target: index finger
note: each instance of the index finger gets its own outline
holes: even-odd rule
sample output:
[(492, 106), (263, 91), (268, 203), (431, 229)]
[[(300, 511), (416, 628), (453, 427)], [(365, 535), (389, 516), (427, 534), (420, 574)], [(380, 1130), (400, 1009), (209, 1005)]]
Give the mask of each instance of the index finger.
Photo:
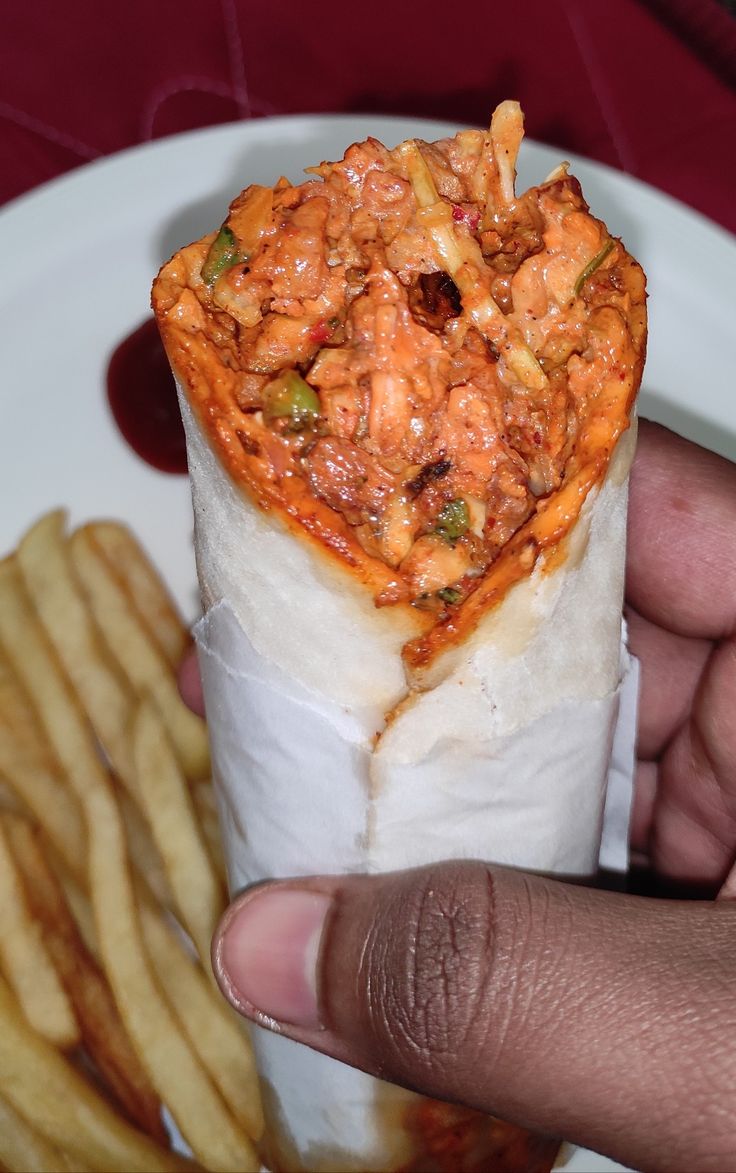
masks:
[(649, 620), (680, 635), (717, 639), (731, 632), (736, 622), (736, 465), (648, 421), (641, 421), (638, 447), (631, 476), (626, 589), (627, 601)]

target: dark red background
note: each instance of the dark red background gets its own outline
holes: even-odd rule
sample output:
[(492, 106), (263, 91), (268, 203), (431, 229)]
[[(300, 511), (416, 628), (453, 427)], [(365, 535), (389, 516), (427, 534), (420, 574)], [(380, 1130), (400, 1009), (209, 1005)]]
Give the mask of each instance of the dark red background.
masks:
[(486, 122), (494, 103), (507, 96), (523, 102), (530, 136), (608, 163), (648, 180), (736, 232), (736, 22), (716, 0), (535, 0), (502, 4), (489, 0), (423, 0), (371, 0), (367, 5), (335, 0), (136, 0), (107, 6), (96, 0), (22, 0), (5, 4), (0, 15), (0, 199), (5, 200), (86, 161), (145, 140), (212, 123), (279, 113), (373, 111), (434, 116), (466, 122)]

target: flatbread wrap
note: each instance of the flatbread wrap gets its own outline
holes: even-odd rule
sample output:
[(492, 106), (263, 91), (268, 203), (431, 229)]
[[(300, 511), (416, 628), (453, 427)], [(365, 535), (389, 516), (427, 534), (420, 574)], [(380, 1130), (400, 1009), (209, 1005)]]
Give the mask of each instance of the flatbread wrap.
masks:
[[(645, 279), (640, 267), (590, 210), (566, 165), (519, 196), (513, 182), (524, 125), (518, 103), (501, 103), (488, 131), (466, 130), (433, 144), (412, 139), (391, 150), (373, 139), (350, 146), (341, 162), (319, 164), (304, 184), (250, 185), (233, 202), (221, 229), (175, 254), (154, 283), (153, 306), (180, 393), (194, 505), (196, 550), (204, 613), (197, 632), (232, 890), (266, 877), (402, 868), (451, 857), (473, 857), (549, 872), (591, 875), (597, 868), (609, 757), (626, 654), (621, 641), (627, 481), (634, 444), (633, 412), (646, 344)], [(548, 1170), (557, 1147), (501, 1124), (426, 1103), (260, 1029), (255, 1031), (269, 1127), (263, 1154), (274, 1170)]]

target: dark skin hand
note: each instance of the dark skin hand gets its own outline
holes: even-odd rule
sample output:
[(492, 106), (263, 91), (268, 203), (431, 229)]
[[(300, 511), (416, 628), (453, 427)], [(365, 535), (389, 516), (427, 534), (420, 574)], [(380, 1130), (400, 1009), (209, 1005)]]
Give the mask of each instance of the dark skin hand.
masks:
[[(642, 682), (632, 849), (657, 875), (722, 899), (667, 901), (591, 890), (476, 862), (444, 863), (403, 873), (277, 881), (249, 890), (232, 905), (218, 933), (212, 956), (223, 992), (242, 1013), (328, 1055), (436, 1097), (458, 1101), (599, 1150), (634, 1168), (668, 1171), (736, 1169), (733, 1105), (736, 1097), (736, 1001), (733, 997), (736, 949), (736, 880), (728, 878), (736, 856), (736, 467), (654, 425), (643, 423), (632, 476), (626, 597), (631, 647), (642, 663)], [(182, 669), (182, 693), (194, 707), (202, 708), (196, 665), (191, 661)]]

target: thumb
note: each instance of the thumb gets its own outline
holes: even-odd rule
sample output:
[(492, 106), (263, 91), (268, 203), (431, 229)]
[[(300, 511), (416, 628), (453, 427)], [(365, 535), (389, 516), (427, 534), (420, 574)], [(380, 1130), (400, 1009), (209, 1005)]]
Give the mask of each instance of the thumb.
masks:
[(727, 1169), (734, 1150), (730, 1106), (736, 1089), (735, 1008), (731, 983), (736, 964), (736, 911), (732, 905), (656, 901), (593, 891), (472, 861), (375, 876), (321, 877), (270, 883), (247, 890), (227, 912), (213, 949), (215, 969), (225, 995), (246, 1017), (344, 1062), (440, 1099), (452, 1100), (604, 1152), (639, 1169)]

